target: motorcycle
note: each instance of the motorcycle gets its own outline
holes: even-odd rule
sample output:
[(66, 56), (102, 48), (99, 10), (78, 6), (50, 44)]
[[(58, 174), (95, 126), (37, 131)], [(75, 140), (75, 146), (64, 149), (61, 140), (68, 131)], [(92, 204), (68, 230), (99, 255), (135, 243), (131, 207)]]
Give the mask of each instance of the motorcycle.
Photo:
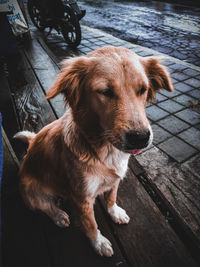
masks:
[(28, 12), (33, 23), (40, 31), (44, 31), (45, 29), (49, 28), (49, 35), (54, 28), (58, 33), (61, 33), (68, 44), (73, 47), (77, 47), (81, 41), (81, 30), (79, 21), (85, 15), (86, 11), (79, 8), (75, 0), (28, 0), (27, 5)]

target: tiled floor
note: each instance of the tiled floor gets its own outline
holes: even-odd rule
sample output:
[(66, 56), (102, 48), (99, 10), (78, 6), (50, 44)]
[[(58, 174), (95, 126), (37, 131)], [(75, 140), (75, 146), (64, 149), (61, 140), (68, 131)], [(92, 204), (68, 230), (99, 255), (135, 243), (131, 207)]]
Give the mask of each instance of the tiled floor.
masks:
[(158, 124), (164, 128), (164, 129), (168, 130), (171, 134), (175, 135), (188, 128), (189, 128), (190, 125), (184, 122), (176, 117), (172, 115), (171, 115), (166, 118), (159, 121)]
[(174, 136), (173, 137), (169, 139), (158, 145), (159, 148), (175, 159), (179, 162), (180, 162), (184, 161), (192, 156), (197, 153), (197, 150), (192, 147), (191, 146), (180, 139)]

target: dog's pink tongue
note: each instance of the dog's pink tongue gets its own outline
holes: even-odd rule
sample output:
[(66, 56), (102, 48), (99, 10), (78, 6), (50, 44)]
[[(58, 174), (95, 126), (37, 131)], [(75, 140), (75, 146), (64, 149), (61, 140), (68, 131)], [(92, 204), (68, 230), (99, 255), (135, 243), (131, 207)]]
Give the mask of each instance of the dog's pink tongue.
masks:
[(143, 150), (140, 149), (135, 150), (129, 151), (130, 154), (134, 155), (138, 154)]

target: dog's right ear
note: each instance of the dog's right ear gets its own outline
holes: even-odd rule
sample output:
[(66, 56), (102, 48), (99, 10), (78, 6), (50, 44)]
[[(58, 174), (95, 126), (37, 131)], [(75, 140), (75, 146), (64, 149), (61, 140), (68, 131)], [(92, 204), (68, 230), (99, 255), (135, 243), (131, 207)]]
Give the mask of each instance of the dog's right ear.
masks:
[(50, 99), (54, 97), (60, 93), (63, 93), (65, 97), (67, 103), (71, 106), (77, 103), (81, 94), (81, 88), (82, 82), (85, 77), (89, 71), (89, 68), (92, 58), (87, 57), (85, 56), (81, 56), (83, 57), (78, 57), (67, 59), (63, 61), (62, 68), (59, 74), (58, 75), (56, 80), (52, 87), (48, 89), (46, 96), (47, 99)]

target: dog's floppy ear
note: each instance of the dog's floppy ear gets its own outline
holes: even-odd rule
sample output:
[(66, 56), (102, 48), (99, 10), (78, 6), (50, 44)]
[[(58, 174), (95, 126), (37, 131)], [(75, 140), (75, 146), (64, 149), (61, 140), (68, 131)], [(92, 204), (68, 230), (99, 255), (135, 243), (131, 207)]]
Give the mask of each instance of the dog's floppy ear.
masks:
[(150, 88), (149, 88), (147, 101), (149, 101), (149, 102), (153, 100), (157, 91), (161, 89), (164, 89), (171, 92), (174, 90), (173, 87), (173, 86), (170, 80), (170, 77), (165, 67), (161, 65), (158, 58), (149, 57), (144, 59), (145, 69), (146, 72), (150, 82)]
[(90, 63), (92, 59), (85, 56), (81, 56), (83, 57), (77, 57), (64, 60), (62, 64), (62, 68), (56, 79), (56, 80), (52, 87), (48, 89), (46, 96), (47, 99), (50, 99), (54, 97), (60, 93), (63, 93), (65, 97), (66, 102), (71, 106), (77, 103), (81, 93), (81, 88), (82, 82), (85, 76), (87, 75)]

